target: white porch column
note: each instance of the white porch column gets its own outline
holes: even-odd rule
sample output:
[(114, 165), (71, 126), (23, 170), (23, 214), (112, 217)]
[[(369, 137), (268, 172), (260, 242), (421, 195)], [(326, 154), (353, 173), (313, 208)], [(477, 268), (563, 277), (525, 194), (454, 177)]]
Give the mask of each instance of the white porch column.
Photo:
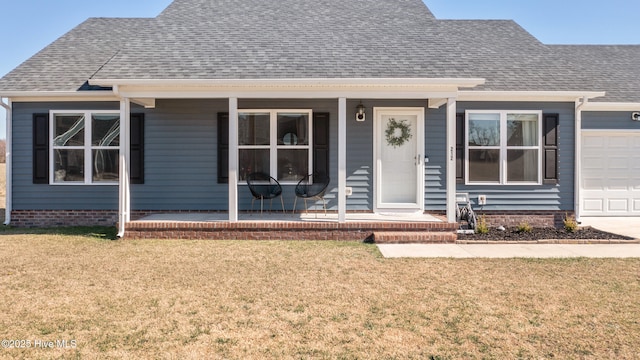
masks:
[(346, 123), (347, 119), (346, 106), (346, 98), (339, 98), (338, 105), (338, 219), (339, 223), (346, 223), (346, 161), (347, 156), (346, 151)]
[(238, 98), (229, 98), (229, 155), (228, 188), (229, 196), (228, 200), (229, 204), (228, 209), (230, 222), (238, 222)]
[(118, 237), (124, 237), (126, 223), (130, 221), (131, 206), (130, 205), (130, 117), (130, 99), (124, 98), (120, 103), (120, 128), (119, 175), (119, 214), (118, 218), (119, 226)]
[(446, 119), (446, 146), (447, 150), (446, 159), (446, 213), (447, 221), (451, 223), (456, 222), (456, 140), (456, 105), (457, 103), (455, 98), (448, 98), (447, 102)]

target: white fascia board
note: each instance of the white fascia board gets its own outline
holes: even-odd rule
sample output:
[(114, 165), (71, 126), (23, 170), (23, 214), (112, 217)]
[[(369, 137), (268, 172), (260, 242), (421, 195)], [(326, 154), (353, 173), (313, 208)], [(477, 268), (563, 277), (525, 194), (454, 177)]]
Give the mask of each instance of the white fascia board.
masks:
[(49, 101), (53, 102), (70, 101), (117, 101), (121, 100), (110, 90), (101, 90), (99, 91), (17, 91), (0, 93), (0, 96), (12, 99), (13, 102), (40, 102)]
[(277, 87), (281, 86), (290, 87), (303, 87), (307, 86), (316, 87), (367, 86), (450, 86), (471, 88), (485, 83), (485, 79), (479, 78), (303, 78), (299, 79), (90, 79), (88, 84), (108, 87), (132, 85), (137, 86), (172, 86), (221, 87), (254, 87), (258, 86)]
[(291, 98), (293, 99), (342, 98), (393, 99), (419, 99), (453, 97), (457, 96), (457, 89), (421, 90), (395, 89), (389, 88), (382, 90), (344, 90), (306, 91), (301, 89), (284, 91), (282, 90), (248, 90), (244, 91), (238, 90), (207, 90), (201, 91), (190, 89), (155, 90), (136, 88), (121, 87), (120, 94), (123, 96), (138, 100), (145, 99), (182, 99), (215, 98), (227, 98), (231, 97), (240, 98), (257, 98), (270, 99)]
[(591, 99), (605, 96), (606, 92), (598, 92), (560, 91), (459, 91), (458, 101), (539, 101), (562, 102), (574, 102), (578, 99), (586, 98)]
[(624, 102), (587, 102), (582, 109), (582, 111), (640, 111), (640, 103)]
[(91, 85), (111, 86), (118, 95), (135, 99), (192, 98), (328, 98), (415, 99), (456, 97), (459, 88), (468, 88), (483, 84), (485, 79), (423, 78), (365, 78), (363, 79), (222, 79), (195, 80), (181, 79), (168, 80), (156, 79), (151, 80), (139, 79), (116, 79), (90, 80)]

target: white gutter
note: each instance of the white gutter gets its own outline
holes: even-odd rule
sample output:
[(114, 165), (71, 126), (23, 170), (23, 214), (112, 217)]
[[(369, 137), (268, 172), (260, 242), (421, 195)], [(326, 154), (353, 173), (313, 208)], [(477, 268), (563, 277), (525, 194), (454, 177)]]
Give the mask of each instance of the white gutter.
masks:
[(0, 97), (0, 104), (6, 111), (6, 195), (5, 218), (4, 225), (9, 225), (11, 221), (12, 201), (12, 103), (11, 99), (7, 99), (7, 103)]
[(101, 99), (103, 98), (114, 99), (113, 91), (109, 90), (93, 90), (91, 91), (16, 91), (0, 92), (0, 97), (15, 98), (78, 98)]
[(628, 102), (625, 103), (621, 102), (589, 102), (584, 106), (583, 111), (632, 111), (630, 112), (636, 111), (640, 111), (640, 103), (636, 103)]
[(116, 85), (127, 86), (219, 86), (309, 86), (313, 87), (322, 86), (423, 86), (441, 86), (474, 87), (485, 83), (485, 79), (479, 78), (301, 78), (299, 79), (90, 79), (88, 84), (97, 86), (112, 87)]
[(589, 102), (589, 100), (586, 96), (583, 98), (575, 101), (575, 151), (574, 158), (575, 156), (574, 183), (574, 205), (575, 219), (577, 223), (581, 223), (581, 204), (580, 206), (581, 198), (581, 162), (582, 140), (582, 112)]
[(606, 96), (605, 92), (571, 91), (487, 91), (461, 90), (459, 94), (457, 101), (530, 101), (573, 102), (577, 99), (587, 98), (590, 99)]

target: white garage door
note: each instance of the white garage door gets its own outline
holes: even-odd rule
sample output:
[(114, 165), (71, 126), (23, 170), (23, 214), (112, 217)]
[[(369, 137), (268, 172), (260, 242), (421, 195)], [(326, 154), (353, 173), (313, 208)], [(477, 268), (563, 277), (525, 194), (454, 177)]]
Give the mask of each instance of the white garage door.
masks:
[(581, 213), (585, 216), (640, 216), (640, 133), (626, 132), (598, 132), (584, 131), (582, 139)]

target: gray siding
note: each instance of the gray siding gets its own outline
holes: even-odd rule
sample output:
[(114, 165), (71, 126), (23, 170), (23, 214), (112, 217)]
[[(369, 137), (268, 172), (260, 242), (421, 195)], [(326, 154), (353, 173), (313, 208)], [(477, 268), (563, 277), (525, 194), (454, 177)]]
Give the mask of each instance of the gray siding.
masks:
[[(228, 206), (228, 184), (217, 184), (217, 113), (228, 111), (227, 99), (208, 100), (158, 100), (156, 109), (145, 109), (134, 107), (132, 112), (145, 112), (145, 184), (132, 185), (132, 209), (137, 210), (226, 210)], [(84, 209), (109, 210), (117, 209), (118, 186), (57, 186), (32, 184), (32, 114), (52, 110), (111, 110), (118, 109), (118, 103), (14, 103), (14, 144), (14, 208), (18, 210), (41, 209), (79, 210)], [(560, 184), (535, 186), (470, 186), (458, 184), (458, 192), (470, 192), (475, 202), (478, 194), (486, 194), (488, 198), (487, 210), (572, 210), (573, 204), (574, 104), (543, 103), (458, 103), (458, 111), (462, 112), (466, 109), (505, 109), (540, 110), (550, 113), (560, 113)], [(347, 106), (347, 186), (353, 187), (353, 195), (347, 198), (347, 210), (352, 211), (368, 211), (373, 209), (373, 107), (424, 107), (427, 101), (364, 100), (367, 121), (356, 122), (353, 115), (360, 100), (348, 100)], [(429, 160), (425, 165), (425, 210), (445, 210), (445, 121), (446, 115), (443, 107), (439, 109), (426, 109), (425, 153)], [(330, 166), (332, 179), (326, 198), (330, 209), (337, 209), (337, 156), (338, 120), (336, 99), (312, 100), (257, 100), (241, 99), (239, 105), (240, 109), (263, 108), (309, 108), (316, 112), (329, 112), (331, 116)], [(246, 210), (251, 208), (251, 196), (245, 184), (239, 184), (239, 209)], [(283, 197), (287, 209), (291, 209), (294, 199), (293, 184), (284, 187)], [(588, 113), (584, 125), (599, 124), (598, 113)], [(629, 114), (620, 117), (620, 123), (628, 121)], [(279, 209), (279, 202), (274, 204), (274, 209)]]
[(227, 208), (227, 187), (217, 184), (217, 112), (227, 110), (229, 102), (222, 100), (157, 100), (155, 109), (145, 109), (145, 184), (132, 185), (131, 194), (132, 210), (222, 210)]
[(425, 163), (425, 210), (445, 210), (446, 192), (446, 105), (438, 109), (428, 109), (425, 121), (425, 154), (429, 161)]
[[(497, 186), (457, 184), (457, 192), (469, 192), (474, 205), (478, 195), (483, 194), (487, 195), (487, 204), (483, 210), (565, 210), (569, 211), (573, 209), (574, 185), (574, 139), (575, 119), (573, 103), (506, 103), (458, 102), (457, 107), (457, 112), (463, 112), (467, 110), (541, 110), (545, 113), (560, 113), (559, 142), (559, 185), (522, 186), (506, 185)], [(445, 113), (443, 109), (429, 111), (427, 118), (426, 152), (430, 157), (430, 161), (427, 165), (426, 174), (425, 209), (430, 210), (445, 210), (445, 204), (445, 119)]]
[(32, 160), (33, 152), (33, 113), (47, 113), (51, 110), (119, 110), (119, 103), (105, 103), (83, 102), (81, 103), (13, 103), (13, 187), (13, 210), (113, 210), (118, 208), (118, 187), (109, 185), (97, 185), (93, 186), (81, 185), (36, 185), (32, 184), (33, 170)]
[(589, 130), (601, 130), (605, 129), (614, 130), (640, 130), (640, 122), (631, 120), (631, 112), (624, 111), (626, 112), (582, 112), (582, 129)]

